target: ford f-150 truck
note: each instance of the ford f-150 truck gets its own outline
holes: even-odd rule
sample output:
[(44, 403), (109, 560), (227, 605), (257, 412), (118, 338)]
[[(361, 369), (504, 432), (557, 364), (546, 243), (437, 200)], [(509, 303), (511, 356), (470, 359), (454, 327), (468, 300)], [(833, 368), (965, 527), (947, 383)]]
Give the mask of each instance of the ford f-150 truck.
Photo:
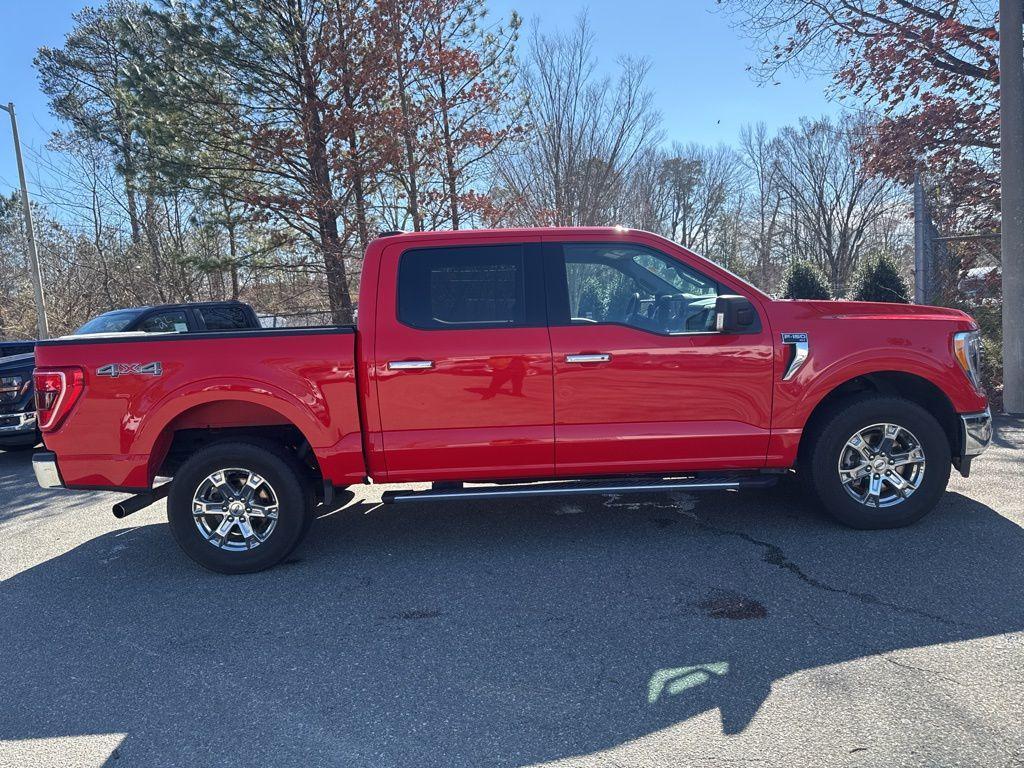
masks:
[(115, 490), (137, 494), (114, 507), (123, 516), (167, 495), (170, 530), (184, 551), (203, 566), (226, 573), (266, 569), (288, 555), (308, 529), (316, 504), (332, 502), (334, 490), (360, 483), (432, 483), (428, 489), (388, 491), (385, 502), (763, 486), (792, 469), (805, 476), (825, 511), (858, 529), (895, 527), (916, 521), (940, 500), (953, 465), (964, 475), (991, 439), (991, 415), (980, 383), (978, 328), (968, 315), (951, 309), (872, 303), (776, 300), (682, 246), (648, 233), (620, 228), (555, 228), (398, 234), (373, 240), (364, 256), (357, 327), (77, 337), (39, 342), (35, 378), (39, 423), (47, 450), (34, 455), (35, 474), (43, 487)]

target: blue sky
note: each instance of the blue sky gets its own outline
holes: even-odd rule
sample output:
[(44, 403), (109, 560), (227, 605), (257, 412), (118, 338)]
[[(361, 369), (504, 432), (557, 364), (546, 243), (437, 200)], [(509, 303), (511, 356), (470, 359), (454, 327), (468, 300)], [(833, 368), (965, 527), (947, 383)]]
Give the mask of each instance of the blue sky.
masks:
[[(650, 82), (669, 140), (734, 143), (742, 124), (764, 120), (772, 130), (803, 116), (837, 112), (837, 106), (826, 98), (827, 81), (819, 78), (807, 79), (792, 75), (783, 76), (779, 85), (759, 86), (745, 69), (757, 57), (721, 13), (716, 13), (714, 0), (595, 0), (586, 3), (570, 0), (488, 0), (492, 13), (507, 16), (515, 8), (528, 23), (536, 17), (545, 31), (570, 28), (578, 14), (586, 7), (597, 39), (597, 50), (602, 66), (610, 71), (618, 55), (646, 56), (652, 63)], [(0, 0), (0, 103), (15, 102), (31, 185), (35, 172), (31, 149), (44, 146), (49, 132), (58, 126), (39, 90), (32, 60), (36, 50), (42, 45), (59, 45), (71, 27), (71, 14), (86, 4), (80, 0)], [(5, 192), (18, 184), (7, 115), (0, 112), (0, 191)]]

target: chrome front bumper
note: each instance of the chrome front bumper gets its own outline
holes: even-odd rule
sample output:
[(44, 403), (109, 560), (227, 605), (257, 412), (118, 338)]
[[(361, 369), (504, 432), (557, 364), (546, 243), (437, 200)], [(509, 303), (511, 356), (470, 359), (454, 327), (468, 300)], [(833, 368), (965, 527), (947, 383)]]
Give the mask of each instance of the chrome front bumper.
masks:
[(56, 456), (53, 452), (47, 451), (39, 451), (33, 454), (32, 463), (35, 476), (40, 487), (46, 489), (63, 487), (56, 460)]
[(963, 456), (971, 457), (979, 455), (987, 449), (991, 442), (993, 433), (991, 410), (987, 408), (984, 412), (972, 414), (961, 414), (961, 444)]
[(969, 477), (972, 459), (986, 450), (992, 441), (993, 433), (993, 425), (990, 409), (987, 408), (984, 412), (969, 414), (960, 414), (961, 427), (960, 432), (960, 455), (954, 457), (953, 464), (964, 477)]
[(0, 436), (12, 434), (19, 434), (34, 431), (37, 423), (36, 411), (28, 411), (26, 412), (0, 415)]

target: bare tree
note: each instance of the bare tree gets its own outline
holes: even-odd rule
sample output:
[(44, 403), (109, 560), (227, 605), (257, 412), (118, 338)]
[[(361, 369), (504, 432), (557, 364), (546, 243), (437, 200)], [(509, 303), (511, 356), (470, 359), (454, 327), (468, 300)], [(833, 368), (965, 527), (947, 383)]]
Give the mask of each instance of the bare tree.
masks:
[(724, 144), (712, 148), (692, 143), (685, 147), (675, 143), (664, 165), (664, 183), (670, 188), (672, 204), (669, 236), (690, 247), (709, 254), (713, 247), (719, 220), (743, 184), (741, 177), (742, 167), (735, 152)]
[(515, 82), (514, 55), (520, 20), (514, 12), (508, 25), (486, 23), (487, 8), (482, 0), (429, 0), (425, 5), (420, 26), (425, 43), (422, 64), (422, 101), (428, 118), (426, 127), (436, 159), (436, 173), (442, 190), (446, 223), (455, 231), (461, 227), (463, 210), (473, 198), (467, 197), (468, 187), (478, 176), (480, 167), (507, 143), (521, 135), (520, 119), (524, 103), (512, 90)]
[(674, 142), (669, 148), (646, 152), (629, 175), (623, 215), (618, 220), (655, 232), (684, 244), (732, 267), (738, 262), (744, 237), (744, 227), (741, 223), (745, 170), (736, 152), (725, 145), (710, 147), (697, 144), (683, 145)]
[(652, 95), (645, 86), (649, 66), (646, 61), (628, 58), (619, 60), (619, 74), (614, 80), (595, 76), (594, 37), (584, 16), (580, 17), (572, 34), (543, 35), (534, 27), (531, 48), (523, 76), (523, 84), (531, 99), (527, 115), (531, 128), (520, 150), (500, 162), (498, 180), (506, 198), (513, 201), (511, 219), (516, 223), (540, 223), (565, 226), (611, 224), (627, 187), (629, 176), (660, 138), (660, 116), (652, 108)]
[(765, 123), (759, 123), (753, 126), (743, 126), (740, 135), (740, 149), (742, 161), (747, 171), (751, 189), (748, 206), (749, 210), (748, 235), (757, 283), (763, 287), (775, 284), (782, 275), (775, 262), (776, 250), (783, 224), (783, 199), (778, 158), (779, 142), (769, 137)]
[(969, 204), (977, 208), (980, 220), (993, 217), (998, 209), (998, 135), (999, 129), (997, 0), (718, 0), (742, 30), (756, 41), (762, 60), (751, 68), (765, 79), (772, 79), (782, 67), (831, 73), (840, 97), (852, 96), (881, 115), (872, 132), (859, 146), (873, 169), (909, 185), (915, 172), (925, 167), (934, 175), (949, 175), (951, 182), (969, 193)]
[(855, 149), (862, 126), (853, 118), (846, 118), (837, 123), (824, 118), (816, 120), (803, 119), (798, 126), (783, 129), (779, 136), (778, 179), (789, 207), (796, 255), (814, 262), (828, 276), (834, 295), (845, 295), (872, 226), (891, 211), (900, 199), (900, 192), (892, 182), (869, 172)]

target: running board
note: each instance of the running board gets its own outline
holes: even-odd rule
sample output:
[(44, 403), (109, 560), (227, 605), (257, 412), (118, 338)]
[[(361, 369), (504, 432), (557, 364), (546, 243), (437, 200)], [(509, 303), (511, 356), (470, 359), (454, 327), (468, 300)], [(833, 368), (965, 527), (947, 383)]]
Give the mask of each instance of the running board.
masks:
[(521, 498), (573, 495), (637, 493), (650, 492), (753, 489), (771, 487), (777, 483), (777, 475), (751, 475), (751, 476), (661, 479), (555, 482), (526, 484), (511, 486), (488, 486), (441, 488), (419, 491), (410, 490), (388, 491), (381, 496), (384, 504), (424, 500), (436, 501), (449, 500)]

